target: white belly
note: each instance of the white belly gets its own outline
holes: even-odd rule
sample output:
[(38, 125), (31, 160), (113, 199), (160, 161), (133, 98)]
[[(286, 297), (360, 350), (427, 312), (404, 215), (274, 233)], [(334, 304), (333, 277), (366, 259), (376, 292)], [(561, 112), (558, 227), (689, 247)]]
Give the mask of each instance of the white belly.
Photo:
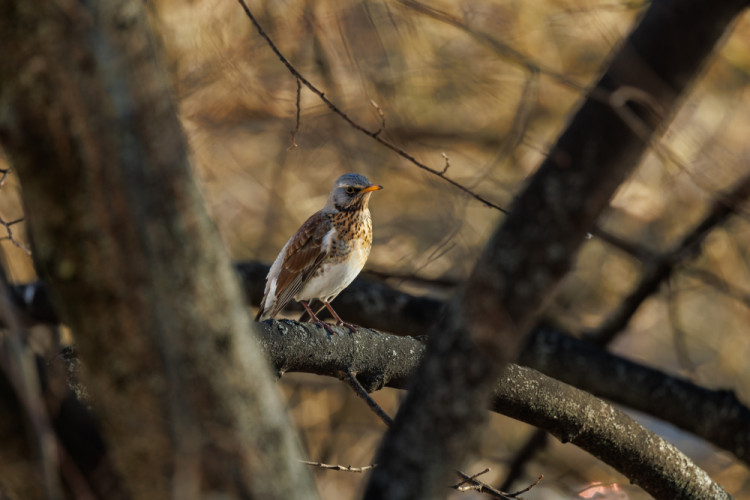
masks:
[(307, 301), (313, 299), (317, 299), (325, 301), (330, 301), (352, 282), (356, 276), (360, 273), (368, 256), (369, 252), (358, 246), (355, 251), (351, 252), (348, 260), (333, 264), (324, 264), (321, 271), (311, 278), (298, 293), (294, 297), (297, 301), (302, 300)]

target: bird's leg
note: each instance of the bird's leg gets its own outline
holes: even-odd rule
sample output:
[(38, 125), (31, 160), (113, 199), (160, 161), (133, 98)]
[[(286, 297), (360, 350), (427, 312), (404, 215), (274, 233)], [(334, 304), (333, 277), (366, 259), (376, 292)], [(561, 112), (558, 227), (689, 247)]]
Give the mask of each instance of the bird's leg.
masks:
[(338, 314), (337, 314), (328, 301), (323, 301), (324, 305), (330, 312), (337, 322), (337, 326), (344, 326), (349, 329), (353, 333), (358, 333), (357, 326), (343, 321)]
[[(312, 323), (316, 320), (312, 319), (314, 318), (318, 319), (316, 317), (320, 312), (324, 306), (322, 304), (318, 310), (314, 312), (315, 316), (311, 316), (311, 315), (307, 313), (307, 310), (302, 313), (298, 319), (299, 322), (305, 322)], [(311, 299), (307, 304), (308, 306), (312, 306), (313, 302), (316, 299)]]
[(320, 320), (310, 308), (306, 301), (300, 301), (306, 311), (310, 316), (310, 321), (315, 323), (315, 324), (324, 328), (329, 335), (338, 335), (328, 324)]

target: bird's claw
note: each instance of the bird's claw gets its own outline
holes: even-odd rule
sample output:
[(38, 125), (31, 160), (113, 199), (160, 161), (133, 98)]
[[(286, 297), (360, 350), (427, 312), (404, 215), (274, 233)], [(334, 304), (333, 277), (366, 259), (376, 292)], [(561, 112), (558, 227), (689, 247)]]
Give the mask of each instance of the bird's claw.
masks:
[(355, 325), (345, 322), (342, 321), (337, 323), (337, 326), (343, 326), (351, 331), (349, 332), (353, 334), (358, 332), (358, 327)]
[(329, 324), (324, 321), (318, 320), (313, 323), (320, 327), (321, 327), (326, 331), (327, 335), (330, 338), (333, 334), (333, 336), (337, 336), (340, 334), (334, 330), (333, 329), (330, 324)]

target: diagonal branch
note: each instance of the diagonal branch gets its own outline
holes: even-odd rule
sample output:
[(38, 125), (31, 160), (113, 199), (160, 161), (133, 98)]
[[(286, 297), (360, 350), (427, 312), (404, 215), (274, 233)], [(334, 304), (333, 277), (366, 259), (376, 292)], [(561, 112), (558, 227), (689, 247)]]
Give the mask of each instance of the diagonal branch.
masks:
[[(373, 474), (364, 498), (433, 498), (435, 480), (457, 464), (474, 445), (482, 427), (481, 410), (501, 367), (517, 352), (522, 335), (534, 326), (544, 303), (551, 298), (557, 285), (569, 270), (578, 249), (621, 182), (636, 167), (656, 131), (666, 124), (676, 109), (681, 95), (685, 92), (746, 2), (723, 3), (719, 6), (707, 0), (686, 2), (671, 0), (651, 4), (640, 23), (629, 36), (524, 191), (519, 195), (501, 226), (490, 239), (466, 286), (459, 291), (441, 320), (431, 333), (424, 361), (411, 382), (409, 392), (382, 443), (376, 460), (380, 466)], [(595, 97), (602, 90), (622, 99), (617, 107), (606, 105)], [(658, 484), (646, 487), (653, 496), (668, 498), (703, 498), (699, 496), (666, 496)]]

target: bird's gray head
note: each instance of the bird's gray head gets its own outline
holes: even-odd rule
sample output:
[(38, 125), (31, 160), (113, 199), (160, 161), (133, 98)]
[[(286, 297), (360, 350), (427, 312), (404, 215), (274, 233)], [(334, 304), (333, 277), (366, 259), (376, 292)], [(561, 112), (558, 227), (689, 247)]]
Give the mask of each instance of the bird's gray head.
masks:
[(366, 208), (371, 194), (374, 191), (382, 189), (382, 186), (371, 183), (365, 176), (354, 173), (349, 173), (341, 176), (335, 181), (324, 210), (353, 211), (360, 210)]

